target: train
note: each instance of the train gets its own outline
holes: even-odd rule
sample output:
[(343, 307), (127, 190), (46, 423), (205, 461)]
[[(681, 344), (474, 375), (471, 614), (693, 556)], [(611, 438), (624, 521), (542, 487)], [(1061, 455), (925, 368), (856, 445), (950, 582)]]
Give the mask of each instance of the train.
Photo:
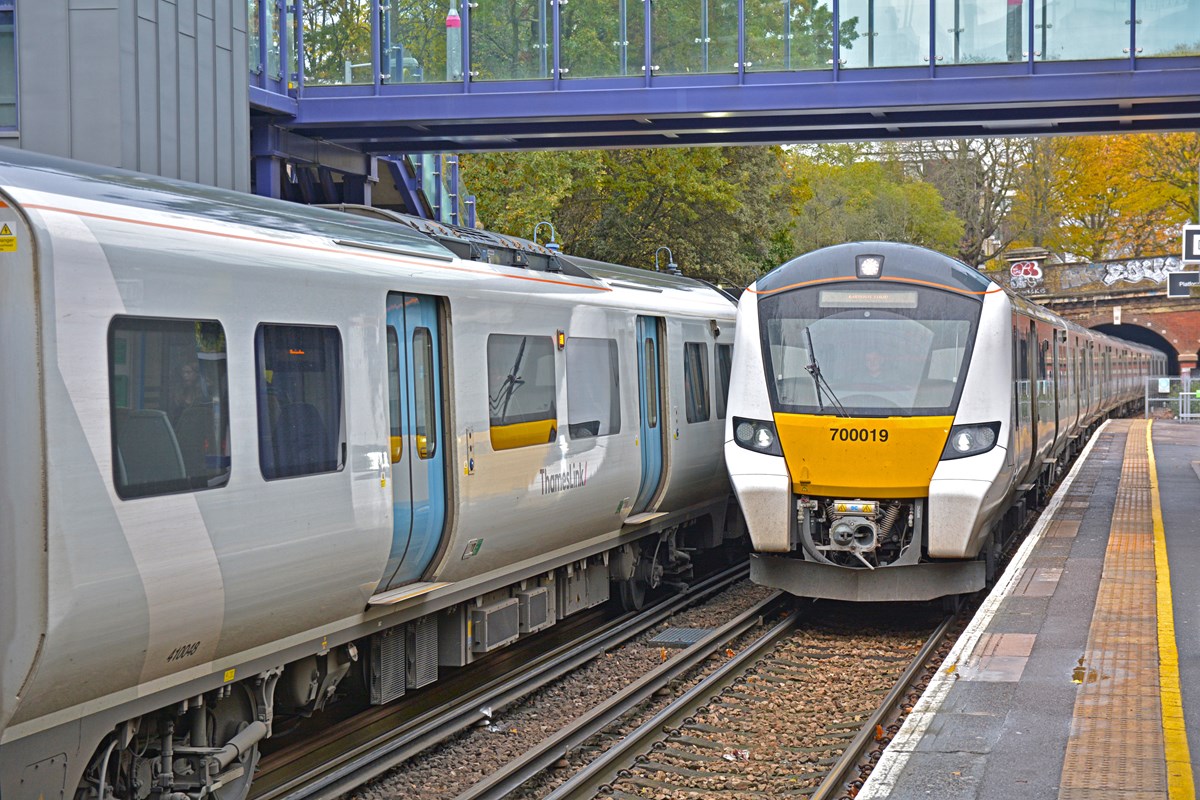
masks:
[(0, 375), (0, 797), (115, 800), (239, 800), (247, 795), (265, 739), (352, 696), (379, 705), (437, 680), (441, 668), (459, 667), (610, 599), (635, 609), (655, 587), (679, 588), (693, 578), (696, 553), (738, 547), (737, 511), (721, 458), (736, 319), (735, 299), (701, 280), (576, 258), (521, 240), (425, 221), (314, 208), (5, 148), (0, 155)]
[(1164, 353), (1083, 328), (1005, 289), (978, 271), (950, 257), (912, 245), (867, 241), (822, 248), (791, 260), (756, 281), (740, 297), (724, 451), (728, 470), (751, 536), (751, 579), (802, 597), (852, 601), (944, 601), (979, 590), (993, 578), (1002, 545), (1038, 503), (1099, 422), (1111, 414), (1129, 413), (1142, 401), (1145, 377), (1166, 374)]

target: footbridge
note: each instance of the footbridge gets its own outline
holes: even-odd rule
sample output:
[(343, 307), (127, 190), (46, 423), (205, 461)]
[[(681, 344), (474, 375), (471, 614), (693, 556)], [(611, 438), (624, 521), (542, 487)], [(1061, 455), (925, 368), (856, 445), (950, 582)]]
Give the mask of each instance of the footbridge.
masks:
[(336, 168), (345, 155), (496, 150), (739, 144), (1194, 129), (1200, 126), (1200, 0), (470, 0), (294, 0), (250, 0), (250, 71), (257, 157), (271, 158), (294, 149), (312, 155), (319, 142)]

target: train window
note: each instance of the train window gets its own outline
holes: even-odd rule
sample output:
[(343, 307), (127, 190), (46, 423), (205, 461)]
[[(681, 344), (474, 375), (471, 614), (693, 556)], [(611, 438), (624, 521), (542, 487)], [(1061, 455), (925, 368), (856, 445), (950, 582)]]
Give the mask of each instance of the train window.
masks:
[(387, 330), (388, 372), (389, 411), (390, 431), (390, 457), (393, 464), (400, 462), (403, 455), (403, 439), (401, 409), (401, 400), (402, 394), (400, 381), (399, 354), (399, 345), (398, 336), (395, 329), (389, 326)]
[(644, 341), (644, 382), (646, 393), (646, 399), (647, 415), (646, 424), (648, 428), (652, 429), (657, 427), (659, 406), (658, 395), (658, 378), (657, 373), (658, 361), (655, 340), (647, 337)]
[(494, 450), (510, 449), (555, 441), (557, 436), (555, 349), (554, 341), (548, 336), (494, 334), (488, 337), (487, 352), (491, 444)]
[(343, 466), (342, 381), (341, 337), (337, 328), (293, 325), (261, 324), (255, 334), (260, 467), (267, 480), (337, 471)]
[(572, 438), (604, 436), (617, 433), (620, 429), (620, 395), (618, 349), (616, 340), (573, 337), (566, 344), (566, 360), (568, 403), (568, 429)]
[(435, 456), (438, 443), (436, 394), (435, 389), (436, 374), (433, 353), (433, 342), (430, 330), (424, 327), (414, 329), (413, 338), (414, 413), (416, 428), (418, 455), (419, 459), (429, 459)]
[(684, 353), (684, 367), (686, 418), (689, 424), (708, 420), (710, 416), (709, 383), (708, 378), (708, 353), (706, 343), (686, 342)]
[(108, 360), (114, 484), (117, 494), (124, 499), (214, 488), (227, 484), (230, 475), (227, 365), (225, 337), (222, 327), (217, 321), (115, 317), (108, 332)]
[(716, 394), (717, 418), (725, 419), (731, 376), (733, 346), (728, 344), (717, 344), (715, 348), (716, 366), (716, 373), (715, 378), (718, 382)]

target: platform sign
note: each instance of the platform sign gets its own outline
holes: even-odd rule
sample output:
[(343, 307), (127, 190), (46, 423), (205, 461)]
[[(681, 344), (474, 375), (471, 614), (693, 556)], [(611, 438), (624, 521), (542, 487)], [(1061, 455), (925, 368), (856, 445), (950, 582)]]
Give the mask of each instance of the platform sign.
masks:
[(1185, 298), (1194, 296), (1192, 290), (1200, 286), (1200, 272), (1192, 271), (1167, 273), (1168, 289), (1167, 296), (1174, 298)]
[(1184, 262), (1200, 262), (1200, 224), (1190, 224), (1183, 227), (1183, 241), (1182, 258)]

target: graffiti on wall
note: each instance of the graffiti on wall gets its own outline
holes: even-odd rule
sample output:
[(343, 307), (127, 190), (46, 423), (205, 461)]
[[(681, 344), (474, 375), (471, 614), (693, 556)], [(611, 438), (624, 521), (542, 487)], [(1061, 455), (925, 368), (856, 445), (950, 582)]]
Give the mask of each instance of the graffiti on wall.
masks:
[(1044, 276), (1041, 268), (1037, 261), (1030, 260), (1012, 262), (1009, 271), (1010, 275), (1009, 286), (1015, 290), (1036, 290), (1042, 287)]
[(1152, 258), (1132, 259), (1113, 262), (1103, 262), (1093, 265), (1105, 271), (1101, 279), (1106, 286), (1112, 286), (1118, 282), (1133, 283), (1148, 281), (1160, 284), (1166, 282), (1168, 273), (1180, 271), (1184, 268), (1179, 256), (1161, 256)]

